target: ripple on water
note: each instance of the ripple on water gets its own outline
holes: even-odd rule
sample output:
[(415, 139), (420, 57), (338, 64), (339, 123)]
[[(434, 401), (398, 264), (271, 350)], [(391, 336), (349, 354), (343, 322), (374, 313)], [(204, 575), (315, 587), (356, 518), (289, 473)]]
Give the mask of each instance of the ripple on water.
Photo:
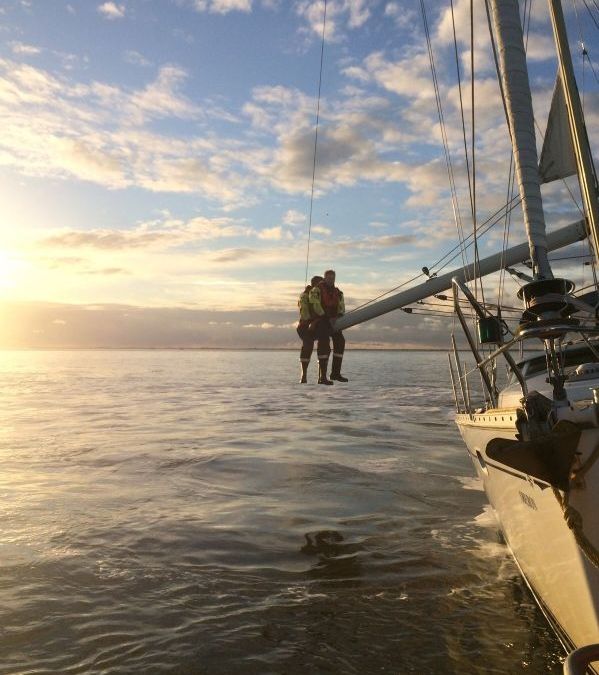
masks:
[(349, 353), (345, 363), (352, 382), (341, 388), (296, 385), (296, 354), (226, 352), (226, 368), (237, 380), (222, 379), (224, 352), (93, 352), (13, 353), (0, 360), (0, 460), (0, 513), (4, 522), (0, 548), (0, 673), (241, 673), (459, 673), (521, 673), (559, 673), (559, 645), (547, 629), (497, 535), (496, 526), (451, 419), (451, 390), (438, 374), (446, 368), (445, 354)]

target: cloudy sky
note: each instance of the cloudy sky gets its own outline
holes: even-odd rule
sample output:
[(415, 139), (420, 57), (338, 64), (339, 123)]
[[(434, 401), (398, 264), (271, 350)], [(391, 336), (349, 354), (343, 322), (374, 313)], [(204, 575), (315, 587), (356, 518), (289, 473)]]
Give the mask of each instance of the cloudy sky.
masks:
[[(304, 285), (324, 4), (319, 0), (5, 0), (0, 7), (0, 301), (3, 310), (0, 347), (161, 346), (293, 347), (298, 344), (293, 328), (297, 295)], [(457, 236), (419, 0), (328, 0), (309, 267), (309, 276), (333, 266), (351, 308), (417, 275), (455, 245)], [(485, 6), (476, 2), (475, 69), (477, 220), (482, 223), (506, 202), (510, 150), (489, 44)], [(464, 230), (472, 229), (449, 1), (425, 1)], [(352, 344), (387, 346), (447, 345), (446, 319), (398, 313), (347, 332)], [(528, 45), (537, 122), (543, 132), (555, 75), (552, 40), (545, 2), (534, 2)], [(592, 143), (599, 141), (599, 85), (588, 63), (583, 71), (578, 43), (582, 39), (599, 76), (599, 34), (582, 2), (576, 12), (568, 2), (568, 19), (578, 75), (585, 78), (584, 97)], [(467, 136), (470, 144), (469, 1), (454, 0)], [(580, 217), (568, 190), (577, 191), (573, 180), (544, 187), (549, 229)], [(499, 223), (481, 243), (482, 256), (499, 250), (504, 230)], [(556, 266), (580, 284), (589, 278), (589, 267), (562, 261)], [(520, 214), (515, 212), (510, 243), (523, 241)]]

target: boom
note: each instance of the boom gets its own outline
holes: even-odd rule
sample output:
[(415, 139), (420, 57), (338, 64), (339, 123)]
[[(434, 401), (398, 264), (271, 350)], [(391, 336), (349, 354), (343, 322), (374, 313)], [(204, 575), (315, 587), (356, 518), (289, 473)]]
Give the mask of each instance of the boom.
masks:
[[(465, 283), (475, 276), (474, 263), (440, 276), (432, 278), (423, 283), (362, 308), (355, 310), (337, 319), (335, 323), (335, 330), (342, 330), (375, 318), (389, 312), (442, 292), (450, 288), (454, 277)], [(481, 277), (529, 259), (530, 251), (528, 243), (523, 243), (501, 253), (494, 254), (480, 261), (477, 266), (477, 272)], [(562, 248), (577, 241), (584, 239), (587, 235), (584, 222), (581, 220), (553, 232), (547, 235), (547, 250), (551, 251)]]

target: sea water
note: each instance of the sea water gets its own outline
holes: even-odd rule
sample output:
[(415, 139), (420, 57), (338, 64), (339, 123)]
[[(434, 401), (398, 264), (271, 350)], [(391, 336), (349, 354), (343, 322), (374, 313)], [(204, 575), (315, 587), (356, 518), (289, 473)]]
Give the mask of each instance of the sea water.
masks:
[(434, 673), (560, 673), (561, 650), (512, 563), (452, 420), (453, 405), (444, 353), (348, 351), (343, 367), (350, 383), (318, 387), (315, 362), (310, 365), (309, 385), (298, 385), (298, 354), (293, 352), (166, 351), (92, 351), (4, 352), (0, 354), (0, 673), (174, 673), (188, 674)]

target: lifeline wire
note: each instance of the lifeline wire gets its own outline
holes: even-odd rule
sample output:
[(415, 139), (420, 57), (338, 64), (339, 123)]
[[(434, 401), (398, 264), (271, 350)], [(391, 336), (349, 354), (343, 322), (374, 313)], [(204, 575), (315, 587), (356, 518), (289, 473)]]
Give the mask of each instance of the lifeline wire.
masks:
[(313, 162), (311, 193), (309, 215), (309, 221), (306, 260), (305, 275), (305, 284), (307, 284), (309, 260), (312, 220), (315, 180), (317, 153), (317, 149), (320, 109), (322, 78), (324, 53), (326, 24), (327, 0), (324, 0), (323, 26), (322, 33), (319, 80), (317, 106)]

